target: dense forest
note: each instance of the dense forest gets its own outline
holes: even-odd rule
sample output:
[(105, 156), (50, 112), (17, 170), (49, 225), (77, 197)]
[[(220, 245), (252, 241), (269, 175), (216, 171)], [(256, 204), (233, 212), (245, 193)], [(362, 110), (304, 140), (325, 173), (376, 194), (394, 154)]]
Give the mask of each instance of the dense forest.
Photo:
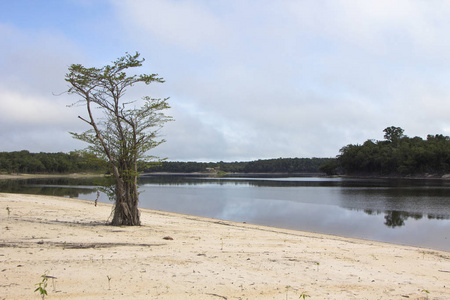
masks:
[(180, 173), (203, 172), (215, 172), (238, 173), (317, 173), (322, 172), (318, 169), (323, 165), (335, 160), (330, 158), (279, 158), (275, 159), (259, 160), (247, 162), (207, 162), (163, 162), (160, 164), (144, 170), (146, 172), (165, 172)]
[(428, 135), (426, 140), (419, 137), (415, 137), (411, 138), (405, 135), (403, 128), (391, 126), (384, 130), (384, 136), (385, 140), (380, 141), (368, 140), (361, 145), (347, 145), (341, 149), (336, 162), (329, 164), (321, 169), (330, 173), (334, 171), (349, 175), (370, 175), (379, 176), (392, 175), (396, 176), (423, 175), (427, 174), (440, 175), (450, 173), (450, 138), (441, 134), (432, 135)]
[(0, 173), (28, 173), (32, 174), (39, 173), (53, 174), (57, 173), (61, 174), (66, 173), (86, 172), (103, 173), (107, 171), (107, 164), (93, 155), (85, 152), (76, 151), (68, 153), (30, 153), (29, 151), (23, 150), (24, 151), (10, 152), (0, 152)]
[[(143, 173), (156, 172), (182, 173), (205, 172), (216, 173), (220, 172), (231, 173), (317, 173), (353, 175), (388, 176), (421, 176), (426, 174), (441, 175), (450, 173), (450, 138), (441, 134), (428, 135), (426, 140), (419, 137), (411, 138), (405, 135), (403, 128), (391, 126), (384, 130), (384, 141), (368, 140), (361, 145), (348, 145), (340, 149), (340, 154), (335, 158), (284, 158), (260, 160), (245, 162), (177, 162), (164, 161), (160, 163), (142, 163), (140, 169)], [(0, 173), (70, 173), (85, 172), (108, 173), (108, 165), (93, 155), (82, 151), (75, 151), (68, 153), (34, 153), (24, 150), (15, 152), (0, 152)]]
[[(170, 162), (164, 161), (160, 163), (142, 163), (140, 169), (143, 173), (154, 172), (188, 173), (198, 172), (257, 173), (315, 173), (320, 172), (319, 167), (334, 160), (329, 158), (280, 158), (245, 162)], [(77, 151), (68, 153), (31, 153), (28, 151), (25, 150), (16, 152), (0, 152), (0, 173), (66, 173), (89, 172), (104, 173), (108, 172), (108, 165), (91, 154), (84, 152)]]

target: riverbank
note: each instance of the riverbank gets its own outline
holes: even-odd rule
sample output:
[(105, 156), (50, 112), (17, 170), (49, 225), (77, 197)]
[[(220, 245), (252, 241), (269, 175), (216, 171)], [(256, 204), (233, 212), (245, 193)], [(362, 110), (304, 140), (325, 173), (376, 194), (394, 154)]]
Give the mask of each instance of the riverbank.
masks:
[[(225, 177), (229, 176), (244, 177), (248, 176), (250, 177), (254, 176), (261, 177), (267, 176), (294, 177), (325, 177), (371, 179), (405, 179), (432, 180), (439, 179), (450, 180), (450, 174), (439, 175), (437, 174), (425, 174), (413, 176), (393, 176), (395, 175), (387, 176), (355, 175), (333, 175), (329, 176), (322, 173), (221, 173), (221, 174), (210, 172), (193, 172), (189, 173), (165, 172), (153, 172), (149, 173), (143, 173), (139, 176), (147, 177), (145, 176), (159, 176), (163, 175), (172, 176), (176, 175), (179, 176), (212, 176)], [(99, 177), (107, 176), (105, 174), (83, 173), (59, 174), (27, 174), (23, 173), (15, 174), (10, 174), (0, 173), (0, 180), (5, 179), (20, 179), (43, 178), (76, 178)]]
[(312, 299), (406, 299), (450, 299), (450, 252), (403, 246), (245, 224), (143, 209), (141, 215), (142, 227), (114, 227), (105, 225), (111, 210), (111, 204), (100, 203), (95, 207), (93, 202), (59, 197), (13, 194), (0, 194), (1, 262), (0, 283), (2, 299), (39, 299), (35, 284), (41, 281), (44, 273), (50, 276), (47, 287), (48, 299), (296, 299), (305, 293)]

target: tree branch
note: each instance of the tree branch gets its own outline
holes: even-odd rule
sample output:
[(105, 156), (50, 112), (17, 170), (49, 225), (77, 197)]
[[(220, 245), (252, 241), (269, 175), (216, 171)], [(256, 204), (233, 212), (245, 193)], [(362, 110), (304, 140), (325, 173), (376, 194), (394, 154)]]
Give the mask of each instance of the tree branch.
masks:
[(80, 116), (77, 117), (82, 120), (92, 126), (92, 123)]

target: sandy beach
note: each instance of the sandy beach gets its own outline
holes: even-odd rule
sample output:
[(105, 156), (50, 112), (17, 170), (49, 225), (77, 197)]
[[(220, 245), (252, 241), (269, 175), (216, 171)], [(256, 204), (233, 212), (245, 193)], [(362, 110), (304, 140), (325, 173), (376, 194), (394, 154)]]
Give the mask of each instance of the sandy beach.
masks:
[(93, 202), (66, 198), (2, 193), (0, 197), (1, 246), (0, 251), (0, 299), (40, 299), (40, 295), (34, 291), (43, 274), (49, 275), (46, 299), (287, 299), (298, 299), (303, 295), (308, 299), (450, 299), (450, 253), (434, 250), (252, 225), (142, 209), (141, 214), (142, 227), (114, 227), (106, 225), (112, 206), (100, 202), (96, 208)]

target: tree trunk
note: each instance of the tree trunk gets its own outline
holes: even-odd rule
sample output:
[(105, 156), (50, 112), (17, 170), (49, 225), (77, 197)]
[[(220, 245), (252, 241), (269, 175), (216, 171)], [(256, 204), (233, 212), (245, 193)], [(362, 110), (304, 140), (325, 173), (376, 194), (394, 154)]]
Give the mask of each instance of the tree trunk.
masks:
[(125, 225), (132, 226), (136, 225), (140, 225), (140, 213), (138, 209), (138, 198), (137, 187), (134, 180), (133, 181), (127, 180), (125, 181), (121, 178), (119, 178), (116, 183), (116, 203), (115, 203), (113, 219), (111, 224), (116, 226)]

